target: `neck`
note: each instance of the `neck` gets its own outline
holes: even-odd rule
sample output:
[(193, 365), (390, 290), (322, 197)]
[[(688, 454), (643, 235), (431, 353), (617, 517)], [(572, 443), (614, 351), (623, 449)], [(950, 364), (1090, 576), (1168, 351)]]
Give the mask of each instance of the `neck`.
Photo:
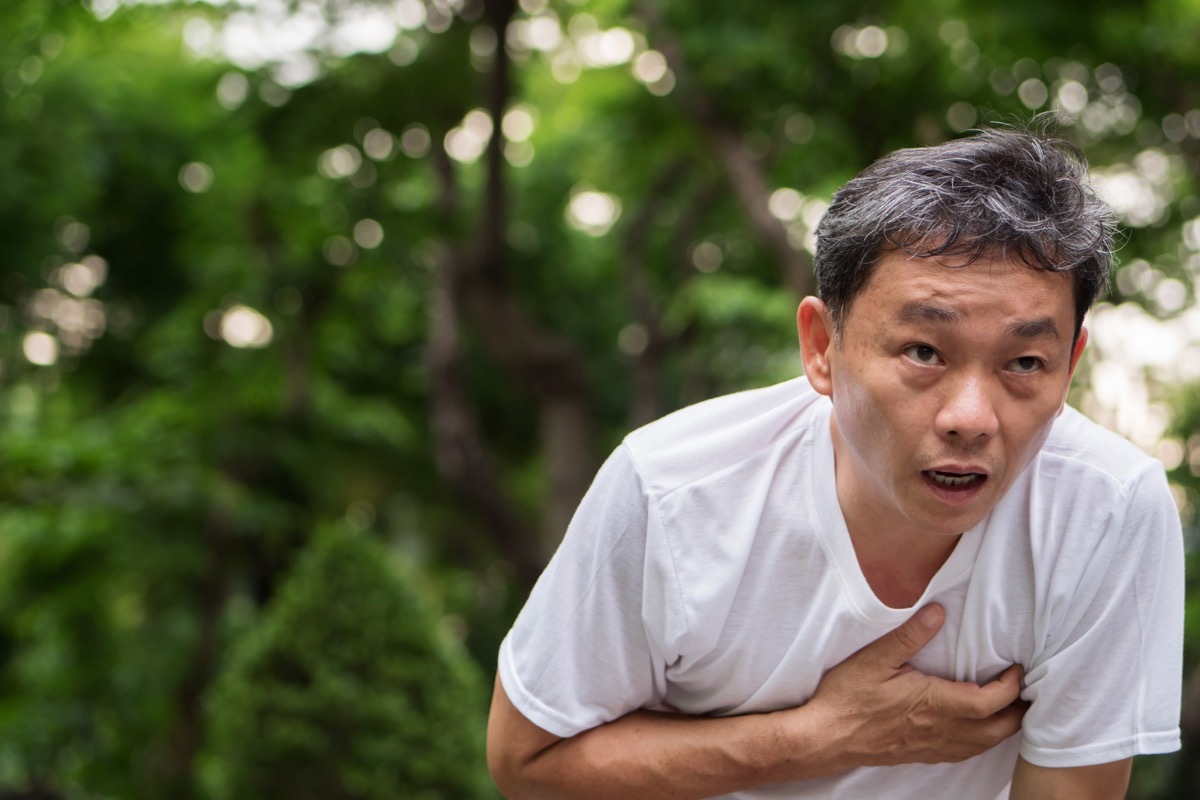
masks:
[(910, 521), (888, 510), (880, 502), (873, 502), (870, 493), (852, 473), (852, 469), (848, 464), (850, 457), (838, 458), (839, 440), (835, 417), (831, 419), (835, 456), (835, 481), (838, 500), (860, 568), (870, 587), (879, 600), (890, 607), (907, 608), (917, 603), (932, 579), (953, 552), (962, 534), (949, 536), (920, 529)]
[(952, 553), (960, 537), (953, 537), (947, 542), (939, 539), (939, 548), (924, 553), (919, 557), (914, 556), (913, 547), (889, 541), (880, 543), (877, 537), (858, 535), (850, 528), (851, 539), (860, 568), (868, 584), (878, 599), (887, 606), (894, 608), (908, 608), (914, 606), (920, 599), (935, 575)]

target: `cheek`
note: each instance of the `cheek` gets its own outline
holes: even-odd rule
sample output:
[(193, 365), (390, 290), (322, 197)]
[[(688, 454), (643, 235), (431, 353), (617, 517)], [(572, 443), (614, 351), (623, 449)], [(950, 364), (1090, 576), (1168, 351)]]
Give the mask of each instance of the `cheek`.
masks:
[(888, 402), (890, 393), (875, 391), (876, 387), (866, 382), (843, 381), (839, 384), (835, 384), (834, 405), (838, 423), (850, 445), (859, 455), (860, 460), (881, 464), (894, 459), (900, 443), (907, 440), (913, 427), (912, 410), (911, 406), (902, 402)]
[(872, 412), (875, 404), (871, 393), (855, 375), (848, 379), (844, 378), (834, 383), (833, 401), (840, 426), (848, 432), (853, 432), (860, 441), (863, 433), (873, 427), (873, 419), (877, 416)]

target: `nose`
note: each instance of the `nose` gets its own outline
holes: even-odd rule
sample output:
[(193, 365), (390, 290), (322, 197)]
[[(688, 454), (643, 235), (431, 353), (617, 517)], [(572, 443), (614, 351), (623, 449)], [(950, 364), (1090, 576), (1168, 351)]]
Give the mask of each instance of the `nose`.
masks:
[(987, 382), (976, 375), (965, 375), (949, 384), (948, 392), (935, 420), (935, 424), (938, 434), (944, 438), (957, 439), (965, 443), (974, 443), (986, 440), (996, 435), (999, 423), (994, 404), (989, 394)]

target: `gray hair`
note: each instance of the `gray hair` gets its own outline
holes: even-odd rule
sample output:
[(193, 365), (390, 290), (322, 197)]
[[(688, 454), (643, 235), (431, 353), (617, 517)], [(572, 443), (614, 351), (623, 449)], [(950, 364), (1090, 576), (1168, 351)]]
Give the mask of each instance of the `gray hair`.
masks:
[(838, 190), (816, 231), (818, 244), (813, 261), (821, 298), (831, 311), (836, 331), (840, 331), (851, 303), (866, 284), (882, 253), (895, 248), (915, 257), (952, 256), (955, 266), (964, 266), (983, 256), (1020, 260), (1031, 268), (1073, 273), (1076, 338), (1084, 316), (1100, 292), (1107, 288), (1113, 257), (1115, 225), (1112, 213), (1089, 185), (1086, 162), (1079, 150), (1069, 143), (1037, 132), (990, 128), (938, 146), (900, 150), (878, 160)]

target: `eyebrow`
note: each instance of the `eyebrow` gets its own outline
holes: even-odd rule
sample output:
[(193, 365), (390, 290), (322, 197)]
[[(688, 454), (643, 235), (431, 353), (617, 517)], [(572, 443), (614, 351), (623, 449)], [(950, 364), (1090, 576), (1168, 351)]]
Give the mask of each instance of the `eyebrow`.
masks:
[(961, 315), (954, 310), (918, 301), (913, 301), (904, 305), (896, 316), (899, 321), (926, 321), (948, 323), (961, 321)]
[[(906, 303), (897, 314), (898, 321), (924, 321), (938, 323), (954, 323), (962, 320), (962, 316), (956, 310), (920, 301)], [(1057, 340), (1061, 338), (1057, 327), (1052, 319), (1048, 317), (1019, 321), (1009, 325), (1009, 333), (1020, 338), (1031, 339), (1047, 336)]]
[(1017, 322), (1010, 326), (1010, 332), (1021, 338), (1036, 338), (1048, 336), (1058, 340), (1060, 336), (1057, 327), (1050, 318), (1041, 318), (1039, 319)]

